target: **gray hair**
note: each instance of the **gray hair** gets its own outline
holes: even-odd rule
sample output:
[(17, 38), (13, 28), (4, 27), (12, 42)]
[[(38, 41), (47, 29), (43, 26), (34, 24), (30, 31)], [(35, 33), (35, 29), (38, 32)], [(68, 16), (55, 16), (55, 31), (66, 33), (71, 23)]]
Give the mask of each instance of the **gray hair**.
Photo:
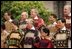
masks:
[(33, 8), (34, 9), (30, 9), (32, 10), (30, 11), (35, 10), (35, 12), (38, 16), (38, 10)]
[(28, 18), (28, 13), (26, 12), (22, 12), (22, 14), (25, 13), (27, 18)]
[(71, 5), (67, 4), (63, 7), (69, 7), (71, 11)]

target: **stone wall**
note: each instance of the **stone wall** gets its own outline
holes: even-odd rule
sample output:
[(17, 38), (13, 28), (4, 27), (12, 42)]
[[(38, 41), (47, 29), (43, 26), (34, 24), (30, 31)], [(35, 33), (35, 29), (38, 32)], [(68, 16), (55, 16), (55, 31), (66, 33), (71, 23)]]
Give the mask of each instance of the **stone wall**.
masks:
[(71, 1), (60, 1), (59, 5), (58, 2), (59, 1), (43, 1), (46, 9), (50, 9), (48, 10), (55, 14), (59, 17), (62, 17), (63, 15), (63, 10), (64, 2), (66, 4), (70, 4), (71, 6)]

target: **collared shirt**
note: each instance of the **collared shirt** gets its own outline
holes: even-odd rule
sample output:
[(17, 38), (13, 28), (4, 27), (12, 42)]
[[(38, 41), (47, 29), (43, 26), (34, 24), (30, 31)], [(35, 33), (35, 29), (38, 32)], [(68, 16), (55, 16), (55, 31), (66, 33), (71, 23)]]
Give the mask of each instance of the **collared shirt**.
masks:
[(53, 24), (48, 25), (48, 27), (53, 27), (58, 23), (54, 22)]
[(55, 22), (51, 25), (54, 26), (58, 23)]
[[(71, 18), (70, 19), (66, 19), (66, 23), (71, 23)], [(70, 14), (69, 12), (68, 16), (71, 17), (71, 12)]]
[(34, 26), (30, 29), (35, 30), (35, 27)]
[(28, 21), (28, 19), (25, 19), (25, 21)]
[(12, 22), (14, 20), (10, 19), (9, 22)]
[(34, 19), (38, 19), (37, 15)]
[(71, 13), (69, 13), (68, 16), (71, 16)]
[(66, 30), (66, 29), (65, 25), (61, 30)]

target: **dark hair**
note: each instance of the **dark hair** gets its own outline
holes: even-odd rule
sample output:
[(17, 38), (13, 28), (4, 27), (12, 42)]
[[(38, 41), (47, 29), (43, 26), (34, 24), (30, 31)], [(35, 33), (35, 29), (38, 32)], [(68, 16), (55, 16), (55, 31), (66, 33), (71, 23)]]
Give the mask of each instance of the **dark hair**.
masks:
[(7, 11), (3, 14), (8, 13), (9, 17), (10, 16), (13, 20), (14, 18), (10, 11)]
[(4, 12), (7, 13), (8, 13), (9, 16), (11, 16), (11, 12), (9, 11)]
[(50, 15), (57, 19), (57, 16), (54, 14), (52, 14)]
[(64, 18), (61, 18), (57, 19), (57, 21), (61, 20), (62, 23), (66, 23), (66, 20)]
[(50, 32), (48, 28), (44, 28), (43, 31), (43, 32), (47, 33), (47, 35), (48, 37)]

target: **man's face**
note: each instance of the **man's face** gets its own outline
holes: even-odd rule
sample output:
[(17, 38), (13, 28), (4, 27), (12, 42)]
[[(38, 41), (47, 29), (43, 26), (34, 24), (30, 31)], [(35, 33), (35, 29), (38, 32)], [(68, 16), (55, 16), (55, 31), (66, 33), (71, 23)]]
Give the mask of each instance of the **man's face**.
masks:
[(21, 19), (26, 19), (27, 17), (26, 12), (23, 12), (21, 15)]
[(36, 13), (35, 9), (32, 9), (30, 13), (32, 18), (34, 18), (36, 15)]
[(11, 19), (10, 18), (10, 15), (9, 17), (8, 13), (5, 13), (4, 15), (4, 19), (7, 20)]
[(56, 19), (52, 16), (50, 16), (49, 19), (50, 22), (52, 22)]
[(64, 6), (64, 15), (68, 15), (70, 12), (70, 8), (68, 6)]
[(41, 32), (41, 36), (44, 37), (48, 35), (44, 32)]
[(59, 21), (58, 19), (56, 27), (58, 28), (62, 28), (63, 24), (60, 19)]

